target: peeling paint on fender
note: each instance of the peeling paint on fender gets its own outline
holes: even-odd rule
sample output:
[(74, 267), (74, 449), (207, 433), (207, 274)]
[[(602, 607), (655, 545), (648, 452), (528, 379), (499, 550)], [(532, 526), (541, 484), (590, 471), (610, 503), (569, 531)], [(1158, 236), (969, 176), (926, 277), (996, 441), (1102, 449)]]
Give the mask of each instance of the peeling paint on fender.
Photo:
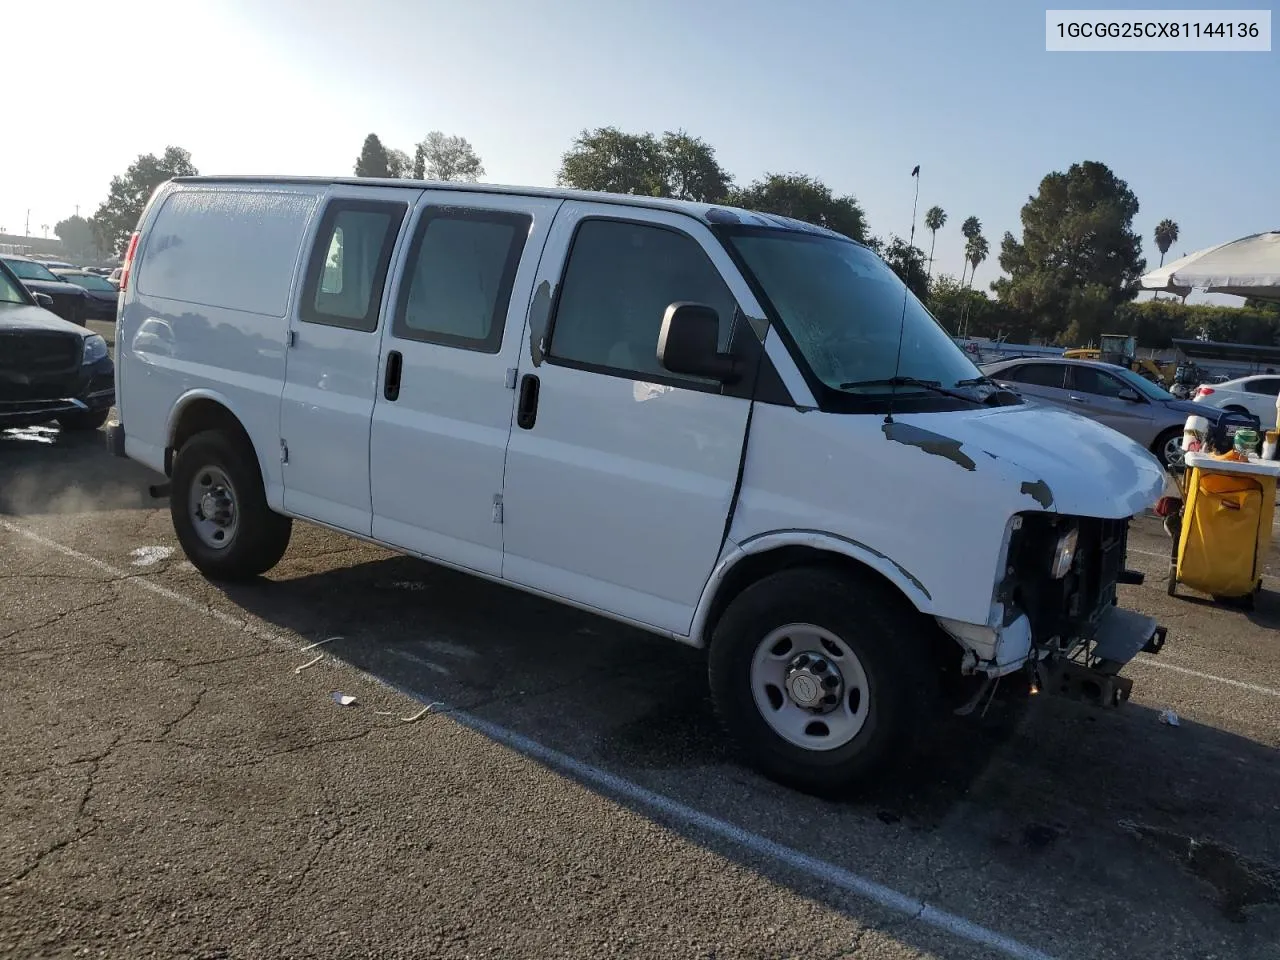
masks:
[(942, 457), (955, 463), (969, 471), (975, 471), (976, 462), (964, 452), (960, 441), (910, 424), (897, 422), (887, 422), (882, 425), (883, 432), (889, 440), (911, 446), (915, 446), (929, 454)]
[(549, 281), (543, 280), (538, 286), (531, 304), (529, 314), (529, 344), (532, 363), (536, 367), (540, 365), (544, 358), (543, 349), (551, 303), (551, 289)]
[(1054, 503), (1054, 499), (1051, 489), (1042, 479), (1033, 482), (1021, 482), (1020, 492), (1033, 498), (1046, 510), (1051, 509)]

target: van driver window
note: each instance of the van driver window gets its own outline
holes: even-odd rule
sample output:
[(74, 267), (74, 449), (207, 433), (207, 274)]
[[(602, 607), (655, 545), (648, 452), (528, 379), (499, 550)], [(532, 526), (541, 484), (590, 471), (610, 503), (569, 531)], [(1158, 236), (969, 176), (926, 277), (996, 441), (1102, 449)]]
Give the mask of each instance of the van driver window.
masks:
[(657, 344), (664, 315), (672, 301), (693, 301), (713, 306), (720, 316), (720, 350), (726, 350), (734, 318), (735, 300), (718, 272), (696, 240), (675, 230), (631, 222), (588, 220), (582, 223), (574, 240), (551, 330), (548, 357), (572, 365), (620, 371), (643, 377), (673, 377), (657, 362)]
[(396, 337), (494, 353), (500, 349), (511, 290), (532, 219), (526, 215), (495, 211), (450, 209), (446, 212), (431, 212), (423, 217), (410, 250), (393, 328)]
[(325, 216), (316, 239), (307, 290), (303, 293), (301, 316), (304, 321), (370, 332), (376, 329), (390, 254), (406, 208), (402, 203), (338, 200), (332, 203)]

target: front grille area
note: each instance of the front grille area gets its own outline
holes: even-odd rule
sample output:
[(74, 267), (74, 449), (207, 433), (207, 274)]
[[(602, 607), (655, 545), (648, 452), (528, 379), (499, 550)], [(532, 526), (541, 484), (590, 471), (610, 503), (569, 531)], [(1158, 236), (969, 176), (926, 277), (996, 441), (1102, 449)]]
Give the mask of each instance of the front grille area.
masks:
[(79, 367), (84, 339), (78, 334), (47, 331), (23, 331), (4, 334), (0, 332), (0, 372), (10, 373), (27, 376), (68, 371)]
[[(1015, 532), (1010, 548), (1008, 564), (1012, 571), (1000, 587), (1000, 599), (1025, 612), (1031, 622), (1033, 638), (1040, 643), (1055, 642), (1063, 647), (1078, 639), (1091, 637), (1103, 613), (1116, 602), (1118, 580), (1125, 566), (1129, 520), (1063, 517), (1047, 514), (1024, 514), (1022, 528)], [(1051, 571), (1056, 545), (1072, 523), (1078, 527), (1078, 538), (1075, 559), (1069, 571), (1060, 579), (1052, 579)]]

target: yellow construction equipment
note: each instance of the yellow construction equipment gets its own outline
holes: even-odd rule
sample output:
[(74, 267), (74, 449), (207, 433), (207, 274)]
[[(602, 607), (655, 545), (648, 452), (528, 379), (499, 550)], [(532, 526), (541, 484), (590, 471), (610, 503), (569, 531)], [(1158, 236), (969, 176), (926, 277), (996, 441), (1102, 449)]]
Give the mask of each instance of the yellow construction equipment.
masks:
[(1102, 335), (1099, 339), (1100, 346), (1096, 348), (1077, 348), (1068, 350), (1063, 353), (1064, 358), (1075, 359), (1098, 360), (1127, 368), (1160, 385), (1167, 387), (1171, 385), (1175, 379), (1176, 365), (1172, 363), (1161, 366), (1151, 359), (1137, 357), (1136, 338), (1132, 336), (1116, 335)]

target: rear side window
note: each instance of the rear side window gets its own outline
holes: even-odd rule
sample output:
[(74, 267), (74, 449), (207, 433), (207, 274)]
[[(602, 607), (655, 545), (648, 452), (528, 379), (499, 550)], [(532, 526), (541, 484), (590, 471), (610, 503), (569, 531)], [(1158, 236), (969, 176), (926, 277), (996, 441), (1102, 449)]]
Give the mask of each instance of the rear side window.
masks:
[(419, 224), (410, 250), (392, 331), (397, 337), (493, 353), (500, 349), (513, 282), (531, 225), (530, 216), (505, 212), (451, 209), (426, 211)]
[(1246, 391), (1250, 393), (1276, 397), (1280, 392), (1280, 378), (1272, 377), (1264, 377), (1249, 381), (1246, 385)]
[(1090, 367), (1077, 367), (1072, 370), (1072, 389), (1076, 391), (1109, 398), (1118, 398), (1126, 386), (1117, 378), (1101, 370)]
[(658, 362), (656, 352), (661, 325), (668, 306), (675, 301), (695, 301), (715, 307), (720, 317), (720, 350), (727, 349), (737, 305), (719, 273), (695, 239), (676, 230), (633, 222), (587, 220), (580, 225), (572, 246), (550, 335), (549, 358), (566, 365), (662, 380), (673, 378)]
[(1066, 368), (1060, 365), (1032, 363), (1014, 367), (995, 377), (1029, 385), (1061, 389), (1064, 385)]
[(329, 203), (319, 226), (308, 267), (299, 313), (303, 321), (367, 332), (376, 331), (389, 262), (407, 207), (403, 202), (337, 199)]
[(247, 190), (183, 188), (169, 194), (146, 233), (141, 260), (135, 267), (136, 289), (140, 295), (277, 317), (286, 316), (295, 263), (308, 220), (315, 208), (316, 197), (307, 194)]

